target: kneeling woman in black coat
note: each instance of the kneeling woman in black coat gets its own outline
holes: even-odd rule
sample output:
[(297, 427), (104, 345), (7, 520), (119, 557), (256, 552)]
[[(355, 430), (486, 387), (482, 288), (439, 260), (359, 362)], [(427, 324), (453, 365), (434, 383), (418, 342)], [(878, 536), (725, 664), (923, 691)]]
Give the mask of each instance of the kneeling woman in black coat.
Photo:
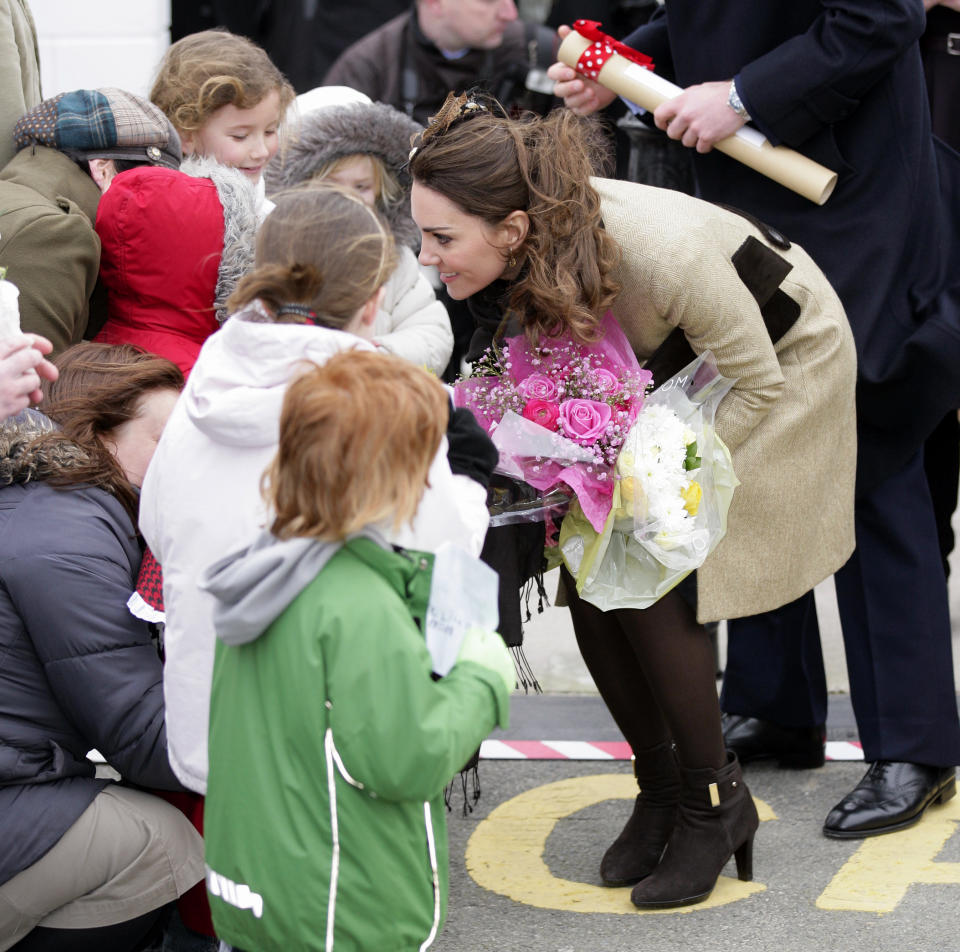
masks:
[[(140, 481), (184, 380), (174, 364), (129, 348), (82, 343), (61, 357), (61, 379), (47, 395), (43, 407), (59, 428), (31, 410), (0, 428), (0, 844), (0, 950), (136, 949), (155, 928), (165, 906), (203, 877), (202, 841), (185, 817), (168, 803), (135, 787), (181, 790), (167, 760), (161, 662), (149, 628), (126, 609), (142, 557), (136, 524)], [(94, 747), (123, 778), (119, 784), (97, 776), (87, 754)]]

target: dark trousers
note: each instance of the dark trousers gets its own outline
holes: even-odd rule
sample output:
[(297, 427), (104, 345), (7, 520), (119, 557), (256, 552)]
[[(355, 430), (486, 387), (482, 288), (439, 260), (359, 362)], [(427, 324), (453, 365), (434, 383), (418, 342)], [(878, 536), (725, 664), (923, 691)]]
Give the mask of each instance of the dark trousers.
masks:
[(955, 542), (951, 519), (957, 504), (960, 481), (960, 422), (956, 411), (950, 411), (927, 439), (924, 445), (924, 466), (932, 500), (942, 563), (945, 575), (949, 577), (948, 557), (953, 550)]
[(137, 952), (155, 941), (160, 930), (168, 907), (160, 907), (140, 917), (110, 926), (76, 929), (35, 928), (11, 948), (10, 952), (93, 952)]
[[(902, 470), (856, 501), (857, 551), (835, 577), (853, 706), (866, 761), (882, 759), (945, 766), (960, 764), (960, 731), (953, 674), (951, 634), (946, 584), (940, 560), (936, 526), (920, 454)], [(815, 726), (826, 721), (826, 689), (813, 594), (809, 594), (773, 612), (728, 622), (728, 652), (721, 708), (727, 712), (764, 718), (785, 726)]]

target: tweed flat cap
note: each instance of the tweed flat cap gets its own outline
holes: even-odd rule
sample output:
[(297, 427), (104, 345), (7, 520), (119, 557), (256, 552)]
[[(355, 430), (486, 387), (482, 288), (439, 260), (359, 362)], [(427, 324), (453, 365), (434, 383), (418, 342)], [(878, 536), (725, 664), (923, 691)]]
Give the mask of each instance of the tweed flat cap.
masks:
[(173, 126), (158, 107), (144, 99), (116, 88), (85, 89), (61, 94), (43, 101), (19, 119), (13, 129), (17, 148), (21, 149), (34, 143), (56, 149), (78, 160), (98, 158), (127, 159), (177, 169), (182, 158), (179, 138)]

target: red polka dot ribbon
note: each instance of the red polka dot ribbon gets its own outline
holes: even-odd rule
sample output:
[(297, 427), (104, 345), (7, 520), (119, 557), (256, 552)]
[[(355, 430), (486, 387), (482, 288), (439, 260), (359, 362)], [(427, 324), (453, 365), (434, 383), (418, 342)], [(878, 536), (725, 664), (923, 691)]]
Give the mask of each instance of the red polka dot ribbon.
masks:
[(619, 42), (600, 30), (601, 22), (580, 19), (574, 22), (574, 29), (585, 38), (591, 40), (591, 44), (578, 59), (576, 70), (587, 77), (596, 80), (600, 71), (613, 54), (618, 54), (643, 67), (652, 70), (654, 65), (650, 57)]

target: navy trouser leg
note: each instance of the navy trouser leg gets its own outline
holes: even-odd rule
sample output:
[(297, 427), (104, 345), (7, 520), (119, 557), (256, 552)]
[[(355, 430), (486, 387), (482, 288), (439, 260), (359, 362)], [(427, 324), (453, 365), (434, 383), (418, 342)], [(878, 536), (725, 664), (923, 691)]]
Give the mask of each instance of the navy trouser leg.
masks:
[(947, 590), (941, 563), (935, 522), (921, 457), (918, 453), (905, 468), (856, 501), (857, 551), (835, 577), (854, 710), (866, 761), (881, 759), (944, 766), (960, 764), (960, 731), (953, 674), (951, 634)]
[(757, 717), (785, 727), (811, 727), (825, 724), (827, 711), (827, 689), (813, 591), (773, 611), (727, 621), (728, 641), (724, 679), (720, 702), (722, 710), (728, 713)]

